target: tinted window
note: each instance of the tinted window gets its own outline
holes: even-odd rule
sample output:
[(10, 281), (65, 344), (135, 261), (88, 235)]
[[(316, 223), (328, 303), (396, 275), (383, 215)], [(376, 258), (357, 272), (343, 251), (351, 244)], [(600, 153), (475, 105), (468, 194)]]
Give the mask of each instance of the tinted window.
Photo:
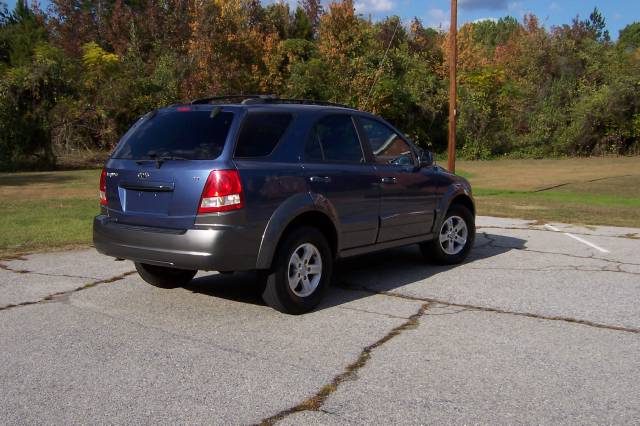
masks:
[(292, 118), (292, 114), (276, 113), (249, 113), (243, 122), (238, 141), (235, 153), (235, 157), (261, 157), (269, 155), (278, 143), (291, 122)]
[(363, 154), (357, 133), (353, 124), (351, 117), (346, 115), (336, 115), (323, 118), (315, 125), (311, 132), (305, 148), (305, 159), (308, 161), (330, 161), (359, 163), (364, 161)]
[(411, 165), (415, 164), (414, 159), (413, 152), (409, 144), (390, 128), (382, 123), (377, 121), (365, 118), (359, 118), (372, 150), (376, 163), (380, 164)]
[(112, 158), (139, 160), (167, 156), (198, 160), (216, 159), (222, 152), (233, 117), (232, 113), (222, 112), (212, 117), (211, 111), (182, 111), (170, 110), (149, 114), (140, 120), (123, 138), (113, 154)]
[(320, 143), (315, 130), (311, 134), (305, 146), (305, 160), (307, 161), (314, 162), (323, 161), (324, 157)]

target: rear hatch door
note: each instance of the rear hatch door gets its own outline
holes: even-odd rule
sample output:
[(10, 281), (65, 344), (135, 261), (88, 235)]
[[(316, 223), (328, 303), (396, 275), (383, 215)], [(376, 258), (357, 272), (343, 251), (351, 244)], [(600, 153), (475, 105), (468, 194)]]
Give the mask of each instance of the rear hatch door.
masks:
[(107, 164), (106, 171), (108, 214), (120, 223), (164, 228), (181, 229), (193, 228), (203, 188), (211, 170), (228, 168), (228, 164), (218, 160), (227, 142), (234, 117), (233, 113), (199, 107), (178, 107), (158, 111), (141, 118), (121, 140)]

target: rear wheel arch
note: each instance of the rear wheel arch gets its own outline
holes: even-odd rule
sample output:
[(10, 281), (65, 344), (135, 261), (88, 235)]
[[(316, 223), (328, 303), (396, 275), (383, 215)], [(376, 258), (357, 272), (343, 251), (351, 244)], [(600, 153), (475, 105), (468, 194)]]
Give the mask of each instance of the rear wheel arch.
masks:
[(338, 249), (338, 232), (334, 223), (327, 214), (317, 210), (311, 210), (300, 214), (290, 221), (286, 227), (282, 231), (278, 244), (279, 245), (285, 236), (294, 229), (301, 227), (310, 227), (318, 229), (328, 241), (333, 257), (337, 257)]
[(265, 228), (260, 246), (256, 263), (256, 269), (261, 270), (271, 269), (278, 247), (288, 231), (300, 226), (310, 226), (320, 230), (328, 241), (334, 256), (339, 252), (339, 229), (330, 209), (324, 212), (326, 206), (321, 203), (318, 204), (311, 194), (305, 193), (296, 195), (283, 203), (273, 214)]

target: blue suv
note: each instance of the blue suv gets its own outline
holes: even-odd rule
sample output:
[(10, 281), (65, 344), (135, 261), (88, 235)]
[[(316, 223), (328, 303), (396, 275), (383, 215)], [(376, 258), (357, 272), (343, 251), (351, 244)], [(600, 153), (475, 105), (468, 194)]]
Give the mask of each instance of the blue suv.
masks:
[(156, 110), (141, 117), (122, 138), (103, 168), (100, 183), (100, 213), (93, 221), (93, 237), (96, 250), (109, 256), (132, 260), (143, 280), (158, 287), (171, 288), (187, 284), (199, 269), (224, 272), (258, 270), (265, 302), (279, 311), (294, 314), (306, 313), (317, 306), (330, 283), (335, 260), (402, 245), (418, 244), (427, 258), (442, 264), (462, 263), (472, 247), (475, 235), (475, 210), (469, 182), (433, 164), (431, 153), (417, 148), (401, 132), (377, 116), (341, 105), (310, 101), (282, 99), (269, 96), (208, 97)]

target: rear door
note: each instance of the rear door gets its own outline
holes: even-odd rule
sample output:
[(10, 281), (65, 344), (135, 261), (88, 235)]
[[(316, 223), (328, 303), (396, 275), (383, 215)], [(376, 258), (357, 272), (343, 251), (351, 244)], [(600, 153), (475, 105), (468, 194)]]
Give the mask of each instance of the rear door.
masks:
[(348, 114), (332, 114), (320, 118), (311, 129), (306, 142), (303, 164), (306, 178), (312, 192), (324, 195), (334, 207), (340, 220), (341, 234), (341, 248), (346, 249), (375, 243), (378, 228), (379, 196), (378, 176), (373, 165), (366, 162), (360, 139), (352, 116)]
[(380, 215), (380, 229), (377, 241), (382, 242), (389, 241), (426, 234), (431, 232), (435, 213), (437, 194), (436, 182), (430, 177), (429, 171), (418, 167), (417, 157), (413, 147), (399, 134), (390, 127), (381, 121), (361, 116), (357, 118), (362, 132), (372, 152), (381, 192)]
[(212, 112), (211, 108), (195, 107), (177, 107), (150, 113), (133, 126), (120, 142), (106, 166), (108, 214), (121, 223), (179, 229), (187, 229), (193, 226), (204, 185), (211, 170), (225, 167), (216, 160), (220, 155), (225, 145), (234, 114), (227, 112)]

